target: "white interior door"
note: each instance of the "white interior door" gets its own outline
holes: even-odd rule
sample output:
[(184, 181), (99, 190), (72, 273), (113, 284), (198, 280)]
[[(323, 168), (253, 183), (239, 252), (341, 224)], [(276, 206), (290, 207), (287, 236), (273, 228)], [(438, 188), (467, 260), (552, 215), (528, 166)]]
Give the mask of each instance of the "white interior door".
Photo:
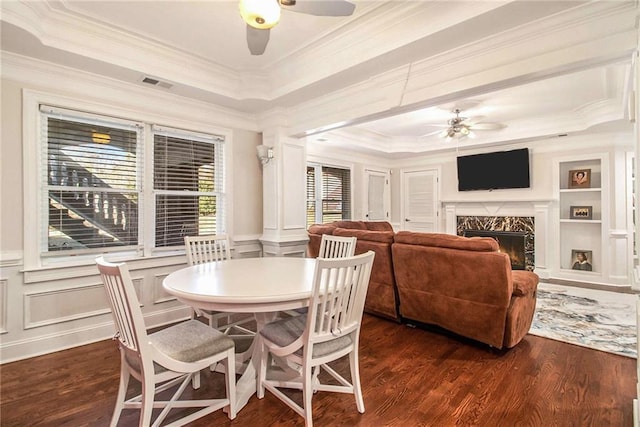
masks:
[(404, 230), (422, 232), (438, 232), (438, 171), (434, 169), (426, 170), (402, 172), (403, 198), (403, 216), (402, 221)]
[(390, 177), (388, 172), (369, 170), (365, 170), (365, 182), (367, 186), (367, 196), (364, 209), (365, 215), (365, 219), (371, 221), (388, 221), (390, 208)]

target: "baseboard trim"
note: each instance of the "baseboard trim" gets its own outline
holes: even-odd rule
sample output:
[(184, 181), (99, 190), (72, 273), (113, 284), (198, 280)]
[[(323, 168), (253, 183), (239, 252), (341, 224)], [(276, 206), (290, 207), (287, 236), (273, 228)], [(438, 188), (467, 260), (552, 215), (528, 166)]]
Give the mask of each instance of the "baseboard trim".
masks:
[(625, 293), (634, 294), (639, 292), (633, 289), (630, 285), (611, 285), (595, 283), (585, 282), (580, 282), (576, 281), (559, 279), (551, 278), (546, 278), (541, 281), (546, 283), (587, 289), (607, 291), (621, 293)]
[[(3, 364), (64, 350), (108, 339), (114, 335), (114, 327), (112, 321), (101, 323), (57, 333), (0, 344), (0, 364)], [(145, 324), (150, 328), (162, 326), (189, 318), (192, 310), (188, 307), (180, 306), (165, 310), (151, 313), (145, 316)]]

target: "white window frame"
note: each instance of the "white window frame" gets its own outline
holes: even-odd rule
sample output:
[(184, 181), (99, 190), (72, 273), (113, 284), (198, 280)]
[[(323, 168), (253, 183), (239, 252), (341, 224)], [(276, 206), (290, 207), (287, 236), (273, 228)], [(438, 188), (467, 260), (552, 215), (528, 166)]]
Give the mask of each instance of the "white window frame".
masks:
[(96, 254), (72, 256), (61, 253), (59, 257), (52, 256), (42, 257), (39, 250), (43, 247), (41, 191), (40, 186), (43, 166), (41, 130), (42, 123), (40, 104), (107, 117), (145, 123), (143, 144), (145, 148), (143, 189), (144, 205), (140, 207), (139, 218), (144, 218), (140, 224), (139, 231), (143, 234), (139, 242), (144, 245), (139, 253), (118, 253), (118, 259), (140, 259), (163, 255), (180, 255), (184, 253), (183, 247), (172, 251), (155, 251), (153, 247), (154, 239), (154, 223), (146, 218), (155, 214), (154, 209), (148, 209), (154, 206), (155, 200), (151, 195), (153, 191), (151, 183), (153, 172), (153, 156), (148, 153), (153, 147), (153, 138), (150, 123), (178, 129), (188, 129), (192, 132), (217, 135), (225, 139), (224, 162), (225, 221), (227, 234), (232, 232), (233, 202), (229, 177), (233, 176), (232, 163), (232, 130), (213, 126), (208, 123), (180, 120), (170, 117), (91, 100), (27, 89), (23, 89), (23, 115), (22, 132), (23, 144), (23, 186), (24, 190), (23, 209), (23, 255), (25, 272), (82, 265), (93, 265)]
[[(319, 181), (321, 184), (322, 175), (317, 173), (318, 169), (321, 173), (323, 167), (335, 168), (340, 169), (349, 170), (350, 200), (350, 210), (351, 214), (349, 219), (351, 220), (355, 218), (354, 187), (354, 174), (353, 167), (344, 165), (315, 160), (312, 161), (308, 161), (305, 167), (305, 205), (308, 200), (306, 196), (306, 167), (313, 167), (316, 169), (315, 178), (316, 195), (315, 202), (315, 216), (314, 221), (318, 224), (318, 219), (322, 220), (322, 191), (318, 192), (317, 190)], [(309, 227), (306, 221), (306, 208), (305, 211), (305, 227)]]
[[(214, 135), (172, 128), (164, 126), (152, 125), (151, 130), (152, 145), (150, 148), (152, 152), (150, 157), (153, 157), (153, 151), (155, 148), (155, 143), (154, 136), (157, 134), (180, 138), (187, 138), (195, 141), (213, 144), (221, 142), (222, 157), (218, 152), (216, 155), (216, 161), (222, 161), (222, 177), (215, 179), (221, 186), (222, 192), (200, 193), (187, 192), (172, 190), (157, 190), (154, 185), (151, 191), (152, 200), (149, 207), (152, 213), (145, 218), (145, 225), (149, 223), (149, 232), (152, 237), (150, 244), (153, 253), (160, 253), (170, 251), (175, 251), (175, 246), (167, 247), (156, 247), (155, 241), (156, 237), (155, 227), (157, 218), (156, 215), (156, 198), (160, 195), (173, 195), (188, 194), (189, 196), (204, 195), (215, 195), (221, 209), (217, 214), (222, 215), (222, 222), (219, 217), (216, 222), (220, 227), (216, 232), (220, 234), (227, 234), (227, 222), (226, 214), (228, 206), (227, 205), (226, 182), (224, 157), (227, 147), (226, 141), (218, 136)], [(150, 167), (155, 168), (155, 157), (154, 161)]]

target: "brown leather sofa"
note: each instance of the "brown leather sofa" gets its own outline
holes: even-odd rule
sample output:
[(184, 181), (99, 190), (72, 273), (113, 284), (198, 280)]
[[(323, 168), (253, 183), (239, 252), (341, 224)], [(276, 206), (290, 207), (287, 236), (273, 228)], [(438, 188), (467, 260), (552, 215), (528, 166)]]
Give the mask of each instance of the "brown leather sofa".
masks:
[(322, 234), (332, 234), (338, 236), (352, 236), (357, 238), (356, 247), (356, 254), (364, 253), (370, 250), (375, 251), (375, 256), (367, 295), (365, 303), (365, 312), (399, 322), (400, 318), (397, 307), (397, 295), (391, 249), (394, 239), (393, 227), (388, 222), (338, 221), (330, 224), (317, 224), (309, 227), (308, 232), (310, 240), (307, 249), (307, 255), (311, 257), (317, 257), (319, 250)]
[(535, 309), (538, 277), (534, 272), (516, 270), (512, 271), (508, 255), (498, 252), (498, 243), (490, 238), (479, 237), (469, 238), (447, 234), (429, 233), (397, 232), (392, 248), (394, 269), (399, 298), (401, 318), (439, 326), (460, 335), (500, 348), (511, 348), (521, 341), (530, 329)]
[(535, 310), (538, 276), (532, 272), (516, 270), (512, 272), (508, 255), (498, 252), (498, 243), (490, 238), (470, 238), (438, 233), (393, 232), (392, 226), (386, 222), (340, 221), (329, 224), (317, 224), (309, 228), (308, 256), (314, 257), (318, 254), (322, 233), (357, 237), (356, 254), (372, 250), (376, 252), (369, 289), (365, 305), (366, 312), (398, 321), (415, 322), (435, 325), (460, 335), (499, 348), (512, 348), (529, 332)]

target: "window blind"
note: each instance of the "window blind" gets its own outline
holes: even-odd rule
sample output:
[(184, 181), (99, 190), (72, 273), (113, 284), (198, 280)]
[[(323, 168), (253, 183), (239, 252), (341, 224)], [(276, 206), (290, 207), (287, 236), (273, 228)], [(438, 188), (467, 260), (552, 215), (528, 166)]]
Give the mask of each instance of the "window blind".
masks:
[(307, 226), (316, 223), (326, 223), (338, 220), (346, 220), (351, 218), (351, 193), (350, 170), (339, 168), (319, 165), (307, 166)]
[(198, 134), (184, 131), (155, 127), (153, 131), (154, 147), (154, 161), (155, 225), (155, 248), (184, 245), (184, 236), (225, 233), (224, 156), (224, 139), (218, 136)]
[(345, 169), (341, 169), (330, 167), (322, 167), (322, 223), (324, 223), (351, 218), (350, 205), (350, 171)]
[(140, 178), (142, 174), (142, 164), (139, 160), (141, 155), (142, 127), (137, 123), (118, 120), (110, 121), (87, 114), (41, 106), (42, 169), (42, 188), (47, 190), (42, 192), (43, 234), (48, 237), (43, 241), (42, 253), (58, 251), (94, 251), (112, 247), (130, 247), (138, 244), (138, 207), (140, 200)]
[(316, 223), (316, 205), (315, 178), (315, 168), (311, 166), (307, 166), (307, 205), (306, 210), (307, 214), (306, 216), (307, 228), (312, 224)]

